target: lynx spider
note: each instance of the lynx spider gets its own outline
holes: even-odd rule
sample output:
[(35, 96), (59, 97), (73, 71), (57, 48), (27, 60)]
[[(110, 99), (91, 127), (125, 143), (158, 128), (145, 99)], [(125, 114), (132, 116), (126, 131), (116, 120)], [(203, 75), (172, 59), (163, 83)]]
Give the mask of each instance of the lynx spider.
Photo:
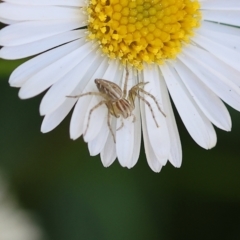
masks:
[[(102, 105), (105, 104), (108, 109), (108, 117), (107, 124), (113, 137), (114, 143), (116, 143), (116, 139), (112, 128), (110, 122), (111, 115), (117, 118), (121, 117), (125, 119), (132, 116), (133, 118), (133, 122), (135, 121), (135, 117), (133, 113), (135, 106), (134, 102), (136, 96), (141, 100), (148, 106), (150, 110), (155, 123), (157, 127), (159, 127), (153, 110), (150, 103), (142, 96), (139, 93), (139, 92), (148, 96), (153, 99), (153, 100), (157, 106), (158, 110), (166, 117), (165, 113), (161, 109), (155, 97), (151, 94), (143, 89), (145, 85), (150, 82), (141, 82), (135, 85), (127, 92), (127, 85), (129, 74), (128, 68), (126, 66), (126, 74), (125, 79), (124, 86), (123, 90), (116, 84), (110, 81), (102, 79), (95, 79), (95, 83), (97, 87), (99, 92), (89, 92), (74, 96), (66, 96), (73, 98), (79, 98), (85, 96), (91, 95), (100, 96), (104, 99), (89, 110), (87, 125), (83, 135), (85, 135), (89, 127), (90, 119), (93, 111)], [(123, 121), (121, 125), (117, 130), (120, 130), (123, 126)]]

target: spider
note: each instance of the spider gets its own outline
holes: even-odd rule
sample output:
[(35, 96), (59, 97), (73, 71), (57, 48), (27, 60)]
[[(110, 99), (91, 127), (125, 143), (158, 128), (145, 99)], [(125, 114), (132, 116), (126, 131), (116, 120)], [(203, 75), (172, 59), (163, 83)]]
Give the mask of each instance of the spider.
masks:
[[(155, 97), (151, 94), (143, 89), (145, 85), (150, 82), (144, 82), (146, 83), (141, 82), (135, 85), (127, 92), (127, 83), (129, 75), (128, 69), (126, 66), (126, 74), (125, 79), (124, 86), (123, 90), (116, 84), (110, 81), (102, 79), (95, 79), (95, 83), (97, 87), (99, 92), (87, 92), (79, 95), (73, 96), (66, 96), (73, 98), (79, 98), (90, 95), (100, 96), (103, 98), (100, 102), (90, 109), (88, 117), (87, 125), (83, 135), (85, 135), (89, 127), (90, 119), (93, 111), (102, 105), (105, 104), (108, 110), (108, 117), (107, 124), (113, 137), (114, 143), (116, 143), (116, 139), (112, 128), (110, 123), (111, 115), (117, 118), (121, 117), (125, 119), (132, 116), (133, 118), (133, 122), (135, 121), (135, 117), (133, 113), (134, 107), (135, 109), (135, 104), (134, 104), (136, 96), (141, 100), (148, 106), (150, 110), (155, 123), (157, 127), (159, 127), (153, 110), (150, 103), (142, 96), (139, 93), (145, 94), (146, 95), (153, 99), (153, 100), (157, 106), (158, 110), (166, 117), (165, 113), (161, 109)], [(120, 130), (123, 126), (123, 121), (121, 125), (117, 130)]]

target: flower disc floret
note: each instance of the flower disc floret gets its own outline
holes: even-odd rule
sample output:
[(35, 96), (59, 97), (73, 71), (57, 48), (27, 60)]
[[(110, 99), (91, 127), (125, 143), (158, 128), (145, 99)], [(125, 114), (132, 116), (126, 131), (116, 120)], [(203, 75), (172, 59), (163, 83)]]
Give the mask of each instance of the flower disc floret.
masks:
[(140, 70), (143, 66), (143, 62), (162, 64), (167, 59), (173, 59), (179, 53), (184, 42), (188, 42), (190, 37), (193, 35), (194, 28), (199, 27), (201, 18), (199, 10), (200, 6), (198, 1), (194, 0), (105, 0), (90, 0), (87, 10), (89, 16), (88, 21), (89, 39), (94, 39), (98, 41), (103, 52), (111, 58), (115, 58), (119, 59), (125, 64), (126, 62)]

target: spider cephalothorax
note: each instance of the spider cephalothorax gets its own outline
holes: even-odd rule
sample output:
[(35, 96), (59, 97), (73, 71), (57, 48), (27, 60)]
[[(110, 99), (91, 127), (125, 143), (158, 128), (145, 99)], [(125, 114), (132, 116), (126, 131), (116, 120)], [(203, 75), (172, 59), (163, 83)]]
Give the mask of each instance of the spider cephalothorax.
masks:
[[(84, 96), (93, 95), (100, 96), (103, 98), (98, 104), (91, 108), (88, 115), (88, 119), (86, 128), (83, 135), (85, 135), (88, 129), (92, 112), (99, 107), (104, 104), (105, 104), (108, 110), (108, 118), (107, 123), (115, 143), (116, 141), (115, 136), (112, 128), (110, 122), (111, 115), (117, 118), (121, 117), (125, 119), (129, 117), (133, 117), (133, 122), (135, 121), (135, 117), (133, 111), (135, 108), (135, 98), (137, 97), (145, 103), (149, 108), (151, 112), (153, 118), (157, 127), (159, 127), (155, 117), (155, 115), (150, 103), (143, 97), (146, 95), (153, 99), (157, 106), (159, 111), (165, 116), (158, 103), (155, 97), (151, 94), (143, 89), (148, 82), (141, 82), (135, 85), (127, 92), (127, 83), (129, 75), (128, 69), (126, 67), (126, 75), (124, 84), (124, 88), (123, 90), (116, 84), (110, 81), (102, 79), (95, 79), (95, 83), (99, 91), (100, 92), (87, 92), (79, 95), (73, 96), (69, 96), (67, 97), (79, 98)], [(123, 122), (122, 124), (117, 130), (121, 129), (123, 126)], [(140, 95), (142, 92), (143, 96)]]

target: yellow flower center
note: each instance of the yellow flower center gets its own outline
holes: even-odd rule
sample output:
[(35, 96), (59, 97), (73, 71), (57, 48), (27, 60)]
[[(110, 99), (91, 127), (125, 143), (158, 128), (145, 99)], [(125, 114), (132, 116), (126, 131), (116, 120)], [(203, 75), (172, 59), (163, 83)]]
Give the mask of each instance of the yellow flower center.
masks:
[(199, 10), (201, 6), (197, 0), (90, 0), (87, 8), (88, 18), (88, 38), (92, 40), (97, 40), (103, 52), (113, 59), (120, 59), (124, 65), (127, 63), (139, 69), (143, 69), (143, 62), (162, 64), (167, 59), (173, 59), (180, 52), (184, 42), (188, 42), (193, 33), (194, 29), (200, 25), (201, 15)]

